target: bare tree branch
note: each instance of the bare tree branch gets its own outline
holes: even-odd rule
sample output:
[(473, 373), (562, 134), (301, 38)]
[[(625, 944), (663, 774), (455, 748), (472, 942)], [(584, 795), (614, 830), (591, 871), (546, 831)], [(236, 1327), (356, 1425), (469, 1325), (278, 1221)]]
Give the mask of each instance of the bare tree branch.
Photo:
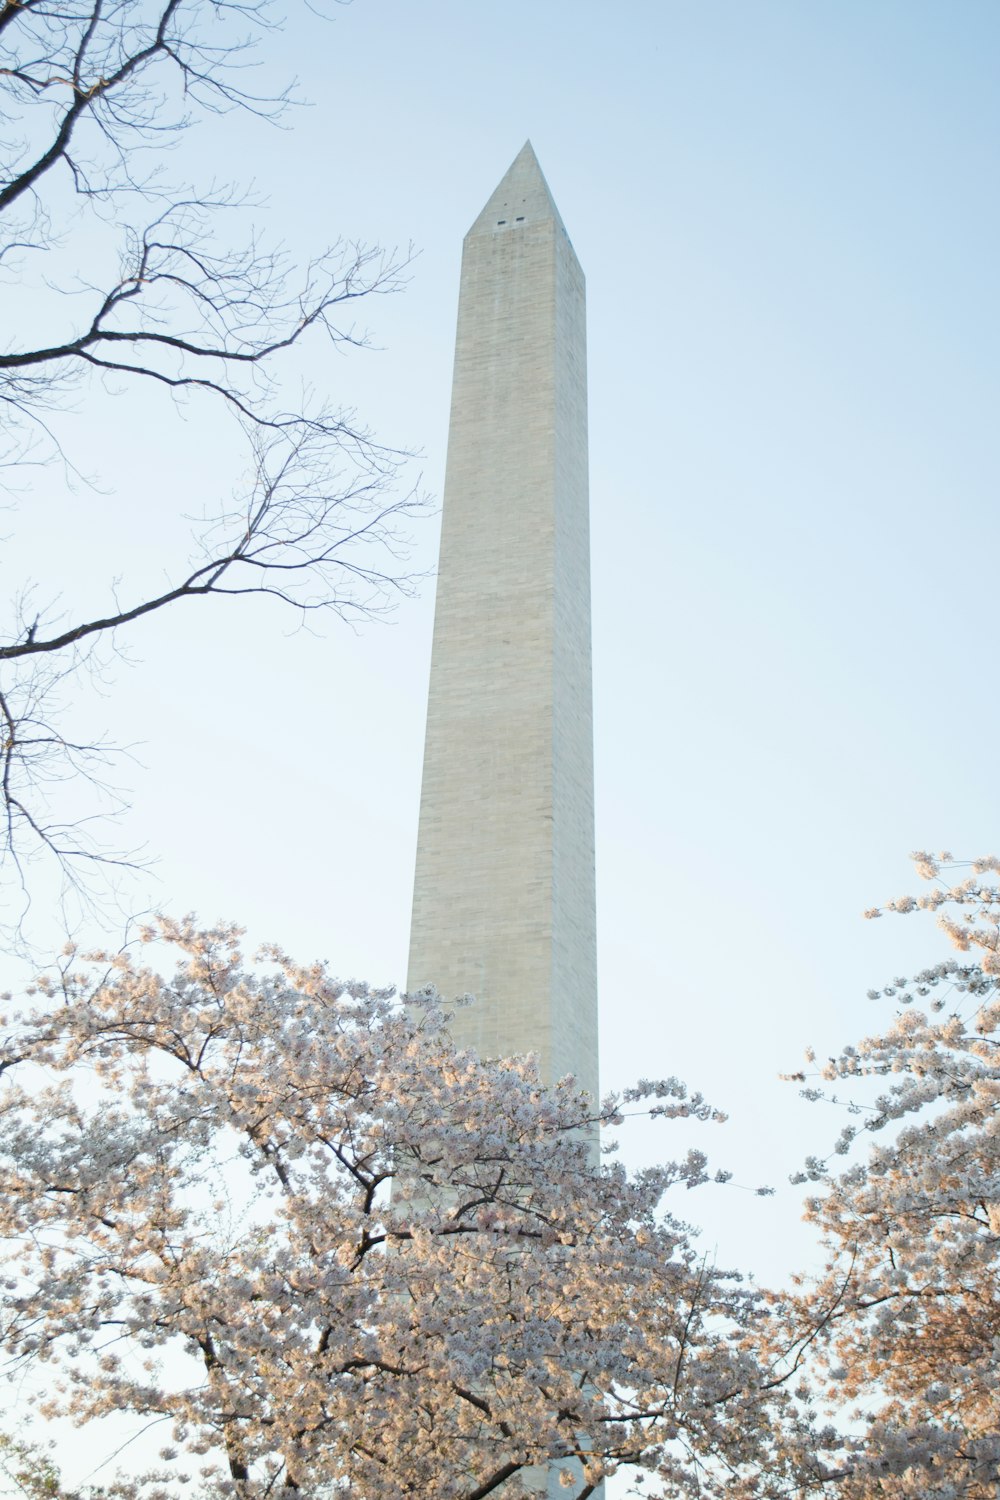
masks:
[[(102, 411), (121, 388), (147, 388), (151, 398), (211, 403), (243, 453), (228, 495), (203, 495), (194, 557), (176, 559), (162, 588), (120, 601), (110, 580), (107, 605), (74, 613), (57, 609), (58, 581), (49, 584), (50, 603), (16, 609), (0, 640), (0, 867), (27, 896), (34, 861), (46, 857), (74, 884), (91, 868), (128, 858), (106, 847), (99, 816), (83, 809), (75, 819), (52, 801), (54, 786), (101, 785), (113, 750), (60, 727), (97, 645), (120, 657), (125, 637), (142, 619), (192, 598), (267, 595), (304, 617), (324, 610), (348, 620), (381, 614), (414, 587), (398, 522), (422, 507), (418, 496), (398, 483), (406, 455), (378, 443), (350, 412), (327, 401), (289, 397), (290, 360), (302, 342), (319, 337), (342, 349), (366, 343), (350, 317), (356, 301), (400, 289), (407, 260), (343, 240), (299, 269), (282, 250), (265, 245), (253, 230), (241, 245), (235, 237), (250, 200), (232, 188), (168, 182), (164, 155), (184, 131), (235, 108), (272, 121), (287, 107), (291, 92), (253, 93), (245, 85), (255, 48), (279, 19), (268, 0), (0, 0), (0, 111), (6, 127), (0, 153), (0, 462), (10, 494), (31, 494), (38, 462), (56, 456), (69, 485), (79, 485), (82, 473), (62, 448), (64, 413)], [(88, 225), (96, 223), (115, 260), (95, 267)], [(89, 251), (73, 262), (78, 235)]]

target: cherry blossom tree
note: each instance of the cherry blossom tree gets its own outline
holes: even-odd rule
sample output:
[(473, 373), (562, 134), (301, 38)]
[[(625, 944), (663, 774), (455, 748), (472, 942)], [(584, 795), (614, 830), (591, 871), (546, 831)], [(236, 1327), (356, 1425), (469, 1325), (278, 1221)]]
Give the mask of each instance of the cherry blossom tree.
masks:
[[(35, 1419), (69, 1418), (98, 1434), (107, 1412), (128, 1413), (157, 1440), (138, 1470), (102, 1471), (101, 1495), (143, 1500), (172, 1495), (259, 1497), (284, 1493), (475, 1500), (531, 1494), (541, 1475), (559, 1475), (570, 1500), (583, 1500), (617, 1470), (662, 1496), (784, 1497), (821, 1483), (814, 1437), (783, 1376), (754, 1353), (765, 1308), (754, 1289), (709, 1264), (663, 1199), (707, 1180), (701, 1154), (631, 1176), (616, 1162), (594, 1165), (595, 1114), (570, 1080), (542, 1088), (531, 1060), (484, 1064), (450, 1042), (447, 1006), (431, 991), (400, 1004), (391, 992), (333, 980), (321, 964), (302, 968), (274, 949), (245, 964), (235, 929), (163, 921), (140, 940), (180, 965), (166, 978), (134, 949), (85, 957), (73, 952), (37, 986), (27, 1011), (1, 1021), (0, 1229), (5, 1295), (0, 1334), (8, 1376), (42, 1371)], [(718, 1118), (706, 1102), (669, 1078), (604, 1102), (606, 1123), (637, 1102), (663, 1117)]]
[[(897, 1011), (889, 1027), (846, 1050), (817, 1071), (828, 1082), (876, 1080), (878, 1090), (852, 1099), (853, 1120), (837, 1142), (835, 1154), (846, 1154), (869, 1133), (877, 1138), (867, 1157), (837, 1174), (826, 1161), (811, 1159), (803, 1176), (820, 1185), (808, 1204), (808, 1216), (821, 1230), (830, 1255), (825, 1271), (785, 1307), (794, 1360), (813, 1367), (834, 1406), (856, 1402), (865, 1436), (849, 1443), (839, 1485), (852, 1500), (925, 1496), (986, 1500), (1000, 1495), (1000, 891), (982, 877), (1000, 872), (1000, 861), (988, 857), (959, 872), (949, 856), (914, 855), (918, 873), (932, 888), (920, 897), (907, 896), (866, 914), (933, 912), (961, 955), (871, 992), (870, 999), (891, 1004)], [(829, 1097), (829, 1088), (802, 1075), (808, 1097)]]

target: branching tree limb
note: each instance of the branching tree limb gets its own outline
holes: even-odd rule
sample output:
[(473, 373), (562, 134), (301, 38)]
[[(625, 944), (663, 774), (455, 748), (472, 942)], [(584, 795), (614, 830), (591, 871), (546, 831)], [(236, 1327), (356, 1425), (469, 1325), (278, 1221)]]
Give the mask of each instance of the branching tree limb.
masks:
[(27, 893), (30, 867), (38, 857), (54, 861), (70, 881), (80, 882), (87, 868), (124, 857), (108, 849), (99, 825), (53, 811), (52, 784), (104, 775), (111, 748), (75, 739), (56, 713), (97, 646), (117, 655), (140, 620), (186, 599), (264, 594), (301, 613), (329, 610), (344, 619), (379, 614), (415, 582), (405, 567), (398, 520), (418, 508), (417, 496), (398, 487), (403, 455), (377, 443), (348, 410), (285, 395), (295, 348), (310, 338), (345, 348), (365, 342), (350, 320), (357, 300), (398, 289), (405, 261), (342, 241), (300, 270), (256, 237), (235, 245), (233, 220), (249, 203), (234, 190), (171, 183), (164, 172), (165, 154), (189, 126), (235, 108), (272, 120), (288, 105), (290, 93), (254, 94), (245, 85), (252, 52), (279, 18), (266, 0), (5, 0), (0, 0), (0, 104), (6, 144), (0, 148), (0, 459), (10, 494), (30, 495), (36, 466), (55, 455), (74, 473), (73, 453), (63, 453), (59, 417), (69, 409), (100, 412), (128, 386), (167, 399), (166, 418), (179, 398), (207, 405), (244, 450), (229, 496), (206, 496), (196, 556), (167, 570), (165, 587), (130, 597), (109, 582), (107, 605), (76, 614), (16, 605), (0, 634), (0, 864)]
[[(170, 1443), (158, 1453), (108, 1454), (99, 1491), (83, 1488), (79, 1500), (155, 1500), (179, 1492), (198, 1500), (261, 1500), (292, 1491), (308, 1500), (343, 1494), (381, 1500), (532, 1500), (546, 1480), (572, 1500), (591, 1500), (609, 1475), (679, 1500), (788, 1500), (835, 1494), (816, 1456), (822, 1436), (756, 1353), (764, 1305), (757, 1291), (700, 1259), (665, 1192), (705, 1182), (695, 1158), (630, 1176), (620, 1164), (593, 1165), (590, 1148), (595, 1105), (568, 1079), (546, 1089), (531, 1060), (484, 1064), (450, 1042), (447, 1006), (430, 990), (407, 998), (335, 980), (320, 963), (302, 968), (273, 949), (244, 965), (232, 927), (199, 933), (190, 921), (160, 924), (140, 936), (155, 968), (132, 949), (81, 958), (70, 950), (33, 988), (30, 1014), (0, 1017), (0, 1264), (10, 1289), (0, 1309), (0, 1377), (19, 1378), (44, 1363), (45, 1380), (22, 1407), (26, 1421), (68, 1418), (85, 1428), (90, 1445), (107, 1443), (106, 1414), (170, 1423)], [(677, 1079), (640, 1084), (645, 1101), (676, 1099)], [(600, 1108), (604, 1119), (620, 1121), (623, 1097), (610, 1095)], [(414, 1164), (435, 1162), (412, 1193)], [(31, 1087), (40, 1067), (50, 1086)]]

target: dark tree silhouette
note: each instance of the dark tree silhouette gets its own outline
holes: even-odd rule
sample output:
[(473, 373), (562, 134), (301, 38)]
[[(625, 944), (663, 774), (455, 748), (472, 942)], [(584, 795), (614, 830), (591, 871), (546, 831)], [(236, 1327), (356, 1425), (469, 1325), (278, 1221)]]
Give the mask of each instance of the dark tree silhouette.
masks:
[[(26, 897), (35, 861), (55, 861), (67, 881), (87, 885), (87, 873), (126, 856), (109, 848), (100, 822), (54, 811), (52, 783), (104, 776), (109, 751), (64, 731), (62, 710), (94, 649), (120, 650), (123, 633), (152, 612), (209, 595), (267, 594), (298, 611), (331, 610), (343, 617), (378, 613), (409, 588), (396, 522), (419, 503), (399, 488), (400, 454), (379, 444), (345, 411), (301, 398), (289, 403), (289, 351), (306, 338), (324, 337), (340, 347), (363, 342), (349, 321), (355, 300), (399, 287), (401, 261), (360, 245), (340, 243), (300, 268), (254, 239), (234, 249), (222, 233), (226, 211), (248, 205), (235, 190), (168, 182), (168, 151), (188, 128), (235, 109), (273, 120), (290, 103), (287, 91), (260, 97), (247, 90), (248, 64), (279, 17), (260, 0), (0, 0), (0, 114), (0, 301), (11, 315), (0, 315), (0, 459), (11, 493), (30, 493), (34, 464), (63, 454), (55, 418), (69, 407), (109, 401), (124, 383), (214, 406), (246, 452), (232, 483), (197, 537), (197, 556), (178, 563), (170, 585), (134, 599), (109, 576), (106, 607), (76, 618), (36, 605), (37, 589), (20, 595), (0, 637), (0, 860)], [(112, 256), (99, 283), (46, 281), (42, 314), (25, 329), (18, 289), (48, 251), (70, 247), (97, 224)]]

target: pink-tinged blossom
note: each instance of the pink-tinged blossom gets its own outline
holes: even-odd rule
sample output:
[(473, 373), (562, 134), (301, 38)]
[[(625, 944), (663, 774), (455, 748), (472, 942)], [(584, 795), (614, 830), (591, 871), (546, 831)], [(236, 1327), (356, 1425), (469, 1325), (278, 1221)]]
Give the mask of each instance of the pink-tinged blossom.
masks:
[[(902, 913), (930, 909), (963, 958), (946, 961), (870, 994), (895, 1006), (929, 999), (928, 1015), (917, 1009), (898, 1011), (886, 1029), (843, 1051), (821, 1071), (826, 1080), (886, 1080), (864, 1106), (863, 1124), (845, 1129), (834, 1150), (848, 1152), (867, 1133), (872, 1141), (868, 1156), (834, 1176), (825, 1161), (811, 1159), (800, 1179), (819, 1184), (806, 1214), (822, 1231), (830, 1256), (824, 1273), (792, 1298), (777, 1299), (774, 1342), (782, 1357), (810, 1371), (818, 1387), (826, 1382), (831, 1407), (857, 1402), (862, 1434), (846, 1441), (838, 1486), (846, 1500), (991, 1500), (1000, 1495), (1000, 1077), (1000, 892), (974, 878), (1000, 867), (994, 857), (974, 862), (975, 877), (949, 886), (943, 876), (951, 856), (914, 855), (920, 876), (940, 883), (931, 898), (901, 898), (882, 909)], [(807, 1097), (830, 1097), (822, 1089), (808, 1088)]]
[[(618, 1162), (594, 1166), (592, 1105), (569, 1080), (545, 1089), (530, 1059), (486, 1065), (450, 1042), (447, 1006), (430, 990), (401, 1005), (390, 991), (334, 980), (322, 965), (298, 966), (276, 948), (244, 966), (234, 928), (198, 932), (191, 919), (152, 927), (142, 939), (179, 966), (165, 979), (132, 952), (65, 960), (58, 974), (38, 981), (33, 1012), (0, 1021), (0, 1229), (7, 1291), (0, 1331), (9, 1371), (44, 1360), (47, 1391), (38, 1411), (89, 1425), (114, 1410), (162, 1419), (159, 1465), (141, 1473), (102, 1471), (102, 1495), (130, 1500), (351, 1496), (358, 1500), (517, 1500), (542, 1465), (580, 1500), (607, 1474), (630, 1469), (662, 1496), (773, 1500), (823, 1484), (817, 1439), (782, 1376), (755, 1352), (765, 1308), (757, 1292), (696, 1255), (687, 1228), (663, 1207), (666, 1193), (711, 1176), (701, 1153), (630, 1177)], [(646, 1083), (603, 1106), (611, 1120), (636, 1101), (664, 1116), (719, 1117), (705, 1101), (671, 1078)]]

